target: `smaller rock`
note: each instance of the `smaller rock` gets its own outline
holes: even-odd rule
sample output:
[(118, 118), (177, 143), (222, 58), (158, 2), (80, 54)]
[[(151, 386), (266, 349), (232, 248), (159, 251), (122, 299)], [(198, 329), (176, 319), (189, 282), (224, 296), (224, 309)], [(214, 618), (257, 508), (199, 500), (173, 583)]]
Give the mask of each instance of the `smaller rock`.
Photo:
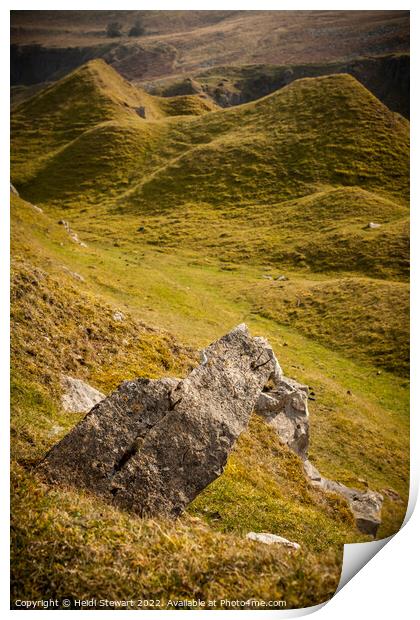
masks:
[(284, 275), (281, 275), (276, 278), (277, 281), (288, 281), (289, 279), (288, 277)]
[(298, 543), (289, 541), (289, 540), (280, 536), (270, 533), (263, 532), (259, 533), (253, 532), (249, 532), (246, 536), (247, 539), (257, 542), (270, 545), (275, 544), (279, 544), (285, 547), (297, 550), (300, 550), (301, 547)]
[(262, 278), (265, 279), (269, 280), (273, 280), (273, 277), (270, 275), (262, 275)]
[(125, 315), (121, 312), (120, 311), (116, 311), (115, 313), (114, 311), (113, 318), (114, 320), (120, 322), (124, 320), (125, 319)]
[(49, 433), (49, 436), (54, 437), (60, 434), (65, 430), (64, 427), (57, 425), (53, 425)]
[(369, 222), (366, 228), (371, 229), (377, 229), (381, 227), (381, 224), (380, 224), (373, 222)]
[(35, 205), (31, 204), (30, 206), (37, 212), (39, 213), (43, 213), (43, 210), (39, 207)]
[(62, 399), (62, 406), (65, 411), (75, 413), (86, 413), (91, 410), (94, 406), (105, 398), (105, 395), (81, 380), (66, 375), (62, 375), (61, 379), (61, 383), (63, 390)]
[(305, 460), (303, 464), (306, 474), (310, 480), (312, 482), (316, 483), (320, 483), (322, 478), (320, 473), (317, 469), (309, 460)]
[(307, 475), (313, 485), (321, 488), (325, 491), (333, 492), (345, 498), (349, 505), (355, 519), (356, 525), (361, 532), (375, 537), (378, 529), (381, 523), (381, 511), (383, 499), (382, 495), (376, 492), (367, 489), (363, 491), (347, 487), (340, 483), (323, 477), (313, 464), (307, 459), (304, 463), (304, 468)]
[(394, 490), (395, 489), (387, 488), (383, 488), (385, 489), (381, 489), (381, 493), (386, 496), (393, 501), (396, 502), (402, 503), (403, 502), (402, 498), (399, 493)]
[(87, 243), (81, 242), (79, 238), (77, 233), (73, 230), (71, 228), (68, 221), (62, 219), (58, 221), (58, 225), (62, 225), (70, 237), (73, 242), (78, 244), (82, 247), (87, 247)]
[(65, 266), (62, 266), (63, 270), (76, 280), (80, 281), (81, 282), (85, 282), (85, 281), (84, 277), (77, 273), (72, 271)]
[(139, 226), (141, 227), (138, 227), (137, 231), (139, 232), (143, 232), (145, 231), (145, 227), (143, 226)]
[(309, 417), (307, 405), (307, 386), (302, 385), (291, 379), (283, 376), (274, 375), (273, 379), (276, 388), (261, 393), (255, 406), (255, 413), (266, 420), (268, 424), (274, 428), (280, 439), (284, 443), (304, 460), (306, 459), (309, 442)]

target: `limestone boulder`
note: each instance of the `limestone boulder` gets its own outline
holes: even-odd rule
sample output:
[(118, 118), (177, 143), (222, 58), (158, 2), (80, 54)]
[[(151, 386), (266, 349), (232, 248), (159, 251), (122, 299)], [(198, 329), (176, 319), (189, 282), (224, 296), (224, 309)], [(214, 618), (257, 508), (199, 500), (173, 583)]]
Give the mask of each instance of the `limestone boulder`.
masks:
[(67, 375), (62, 375), (61, 380), (61, 384), (63, 391), (61, 399), (63, 409), (68, 412), (87, 413), (94, 406), (105, 398), (105, 395), (81, 380)]
[(277, 535), (270, 533), (262, 532), (258, 533), (254, 532), (249, 532), (246, 536), (246, 538), (255, 542), (271, 545), (275, 544), (280, 545), (284, 547), (289, 549), (298, 550), (301, 548), (299, 544), (295, 542), (292, 542), (287, 539)]
[(346, 499), (353, 514), (357, 527), (361, 532), (375, 537), (381, 522), (381, 512), (383, 501), (383, 496), (379, 493), (369, 489), (362, 491), (348, 487), (338, 482), (323, 477), (312, 463), (308, 459), (304, 463), (305, 471), (312, 483), (326, 491), (337, 493)]
[(115, 392), (95, 406), (82, 421), (49, 452), (39, 467), (41, 472), (52, 482), (78, 485), (102, 496), (120, 506), (141, 515), (158, 515), (177, 516), (206, 486), (221, 474), (237, 438), (246, 427), (262, 389), (277, 370), (267, 341), (251, 337), (245, 325), (240, 325), (205, 349), (207, 362), (199, 365), (184, 380), (168, 379), (154, 380), (140, 379), (123, 383)]
[(276, 376), (273, 389), (261, 392), (256, 404), (255, 412), (266, 420), (276, 431), (282, 442), (286, 444), (303, 459), (306, 459), (309, 442), (308, 388), (289, 378), (282, 376)]

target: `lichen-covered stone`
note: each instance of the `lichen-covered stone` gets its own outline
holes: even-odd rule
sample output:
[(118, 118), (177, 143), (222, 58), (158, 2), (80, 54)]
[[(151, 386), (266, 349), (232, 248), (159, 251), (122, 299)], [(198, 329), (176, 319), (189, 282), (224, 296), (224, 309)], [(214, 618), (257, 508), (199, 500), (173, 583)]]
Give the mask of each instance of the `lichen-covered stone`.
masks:
[(40, 470), (53, 482), (78, 485), (106, 497), (122, 507), (143, 515), (162, 514), (175, 517), (211, 482), (221, 474), (228, 456), (240, 433), (245, 429), (261, 390), (277, 368), (264, 340), (251, 338), (245, 325), (241, 325), (205, 349), (206, 363), (197, 366), (185, 380), (168, 379), (154, 380), (140, 379), (123, 383), (114, 393), (94, 407), (84, 419), (49, 452), (40, 466)]
[(311, 462), (306, 459), (304, 466), (306, 473), (313, 485), (321, 488), (326, 491), (333, 492), (340, 495), (346, 499), (353, 514), (358, 529), (363, 533), (375, 536), (381, 523), (381, 512), (383, 501), (383, 496), (379, 493), (369, 489), (362, 491), (348, 487), (340, 483), (323, 477)]
[(256, 404), (255, 412), (266, 420), (276, 431), (281, 441), (285, 443), (305, 461), (309, 443), (309, 416), (307, 402), (307, 386), (302, 385), (293, 380), (283, 376), (277, 376), (273, 388), (260, 394)]

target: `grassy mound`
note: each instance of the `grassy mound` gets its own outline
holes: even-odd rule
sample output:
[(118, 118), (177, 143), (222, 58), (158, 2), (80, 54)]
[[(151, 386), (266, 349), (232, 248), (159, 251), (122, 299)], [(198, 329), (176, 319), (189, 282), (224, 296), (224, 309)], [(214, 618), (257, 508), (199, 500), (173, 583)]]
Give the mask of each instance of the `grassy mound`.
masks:
[[(125, 598), (138, 591), (144, 598), (169, 596), (286, 599), (289, 606), (315, 604), (330, 597), (339, 577), (342, 543), (361, 539), (343, 502), (308, 487), (299, 461), (261, 420), (252, 419), (249, 431), (240, 438), (223, 475), (202, 493), (179, 522), (142, 521), (71, 489), (50, 489), (38, 479), (34, 467), (45, 452), (80, 419), (61, 411), (59, 377), (61, 371), (81, 378), (107, 393), (123, 379), (185, 374), (197, 359), (196, 351), (241, 321), (270, 339), (287, 374), (311, 386), (311, 458), (323, 474), (348, 484), (380, 490), (392, 487), (402, 498), (386, 495), (380, 537), (395, 533), (403, 520), (408, 491), (407, 344), (407, 207), (408, 123), (392, 113), (348, 75), (301, 80), (261, 100), (229, 110), (212, 111), (200, 96), (161, 101), (133, 88), (102, 62), (89, 64), (14, 108), (12, 179), (24, 195), (44, 208), (42, 214), (22, 199), (12, 196), (13, 296), (13, 406), (12, 429), (15, 490), (15, 590), (21, 598), (45, 598), (42, 594)], [(299, 556), (259, 547), (243, 539), (249, 529), (266, 530), (290, 537), (303, 545)], [(87, 246), (77, 245), (57, 222), (65, 217)], [(125, 321), (114, 321), (115, 309), (124, 312)], [(381, 224), (380, 229), (365, 229), (370, 220)], [(135, 110), (146, 107), (145, 120)]]
[[(146, 220), (147, 226), (143, 236), (149, 244), (170, 248), (188, 247), (198, 251), (205, 249), (207, 255), (222, 258), (226, 261), (270, 264), (279, 269), (309, 269), (319, 272), (356, 272), (376, 277), (406, 279), (408, 275), (409, 250), (407, 208), (367, 191), (355, 187), (319, 192), (300, 199), (287, 201), (273, 205), (231, 206), (214, 210), (207, 205), (191, 203), (169, 213), (165, 212), (148, 216)], [(372, 221), (381, 225), (379, 229), (369, 229), (368, 224)]]
[[(60, 159), (61, 149), (70, 146), (73, 141), (83, 138), (84, 131), (89, 133), (83, 143), (85, 148), (89, 142), (89, 135), (94, 136), (91, 147), (89, 167), (101, 168), (94, 155), (100, 152), (99, 144), (95, 144), (95, 132), (91, 133), (94, 128), (108, 121), (121, 124), (123, 129), (126, 124), (144, 125), (145, 121), (137, 111), (142, 108), (147, 120), (163, 119), (168, 116), (185, 115), (199, 115), (218, 108), (210, 100), (197, 96), (166, 98), (154, 97), (133, 86), (102, 60), (97, 59), (89, 62), (62, 79), (46, 88), (15, 108), (12, 119), (12, 163), (16, 182), (21, 185), (34, 177), (45, 162), (57, 155), (58, 159), (55, 165), (65, 171), (67, 162)], [(131, 145), (121, 143), (117, 153), (113, 153), (119, 161), (119, 155), (131, 150)], [(77, 194), (77, 185), (72, 193)], [(45, 199), (49, 199), (50, 195), (46, 194)], [(136, 156), (135, 149), (131, 156)], [(99, 151), (91, 149), (96, 146)], [(106, 189), (99, 185), (98, 189)]]
[[(95, 294), (89, 284), (62, 262), (68, 243), (64, 229), (17, 197), (13, 197), (13, 241), (14, 259), (12, 277), (12, 441), (14, 497), (13, 564), (16, 597), (40, 596), (47, 586), (51, 596), (86, 597), (125, 598), (134, 585), (143, 598), (161, 598), (166, 603), (168, 597), (247, 598), (251, 595), (264, 600), (286, 598), (288, 606), (314, 604), (331, 596), (338, 581), (342, 541), (363, 540), (345, 503), (333, 495), (326, 495), (308, 486), (300, 460), (280, 443), (275, 432), (259, 419), (254, 419), (229, 459), (225, 473), (198, 498), (186, 516), (172, 524), (161, 520), (146, 522), (114, 509), (85, 494), (69, 489), (50, 489), (39, 480), (34, 469), (46, 451), (80, 419), (80, 414), (68, 414), (61, 410), (59, 378), (62, 372), (84, 379), (107, 393), (123, 380), (139, 376), (183, 375), (198, 361), (193, 349), (180, 345), (169, 334), (148, 327), (128, 313), (122, 322), (112, 318), (117, 308)], [(243, 538), (249, 529), (266, 530), (288, 536), (301, 543), (305, 551), (301, 556), (257, 547)], [(30, 221), (34, 233), (34, 242), (27, 247), (25, 230)], [(37, 545), (37, 571), (32, 570), (32, 554), (27, 551)], [(299, 593), (292, 594), (290, 576), (299, 583)], [(90, 251), (73, 244), (75, 255)], [(170, 547), (174, 561), (169, 564), (165, 559)], [(194, 562), (179, 560), (194, 552)], [(153, 590), (159, 579), (162, 589)], [(213, 573), (218, 575), (216, 588)]]
[(313, 193), (330, 187), (355, 186), (389, 197), (400, 203), (408, 199), (408, 122), (391, 112), (353, 78), (348, 75), (335, 75), (325, 77), (298, 80), (279, 91), (258, 101), (210, 115), (192, 124), (190, 131), (196, 145), (178, 159), (159, 169), (151, 179), (143, 179), (130, 199), (140, 208), (149, 203), (153, 197), (162, 208), (173, 208), (186, 202), (205, 202), (215, 205), (252, 201), (258, 203), (276, 202)]
[(409, 300), (409, 290), (407, 285), (399, 282), (370, 280), (366, 278), (347, 278), (318, 281), (309, 281), (302, 278), (286, 282), (260, 282), (249, 294), (251, 298), (257, 300), (254, 305), (255, 311), (266, 317), (290, 326), (336, 350), (340, 350), (355, 354), (359, 359), (374, 360), (378, 366), (402, 376), (407, 376), (409, 368), (409, 318), (407, 311)]

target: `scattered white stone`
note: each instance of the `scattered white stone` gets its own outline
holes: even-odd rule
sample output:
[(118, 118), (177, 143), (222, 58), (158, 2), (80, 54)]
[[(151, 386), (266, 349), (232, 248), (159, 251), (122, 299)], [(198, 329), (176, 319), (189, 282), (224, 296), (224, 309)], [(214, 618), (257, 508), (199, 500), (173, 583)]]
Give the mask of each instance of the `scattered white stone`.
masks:
[(35, 205), (32, 204), (30, 205), (33, 209), (34, 210), (39, 213), (43, 213), (43, 210), (39, 207)]
[(274, 544), (279, 544), (292, 549), (298, 550), (301, 548), (298, 543), (292, 542), (287, 539), (277, 535), (263, 532), (259, 533), (253, 532), (249, 532), (246, 536), (247, 539), (269, 545)]
[(116, 321), (122, 321), (125, 319), (125, 315), (121, 312), (119, 311), (115, 311), (113, 315), (113, 319)]
[(59, 435), (65, 430), (64, 427), (58, 425), (54, 425), (51, 429), (49, 433), (50, 436), (53, 437)]
[(61, 378), (61, 384), (63, 389), (62, 400), (62, 406), (65, 411), (77, 413), (86, 413), (90, 411), (92, 407), (104, 399), (105, 395), (81, 380), (63, 374)]
[(85, 281), (84, 277), (76, 272), (74, 272), (69, 269), (65, 266), (62, 266), (63, 270), (76, 280), (80, 281), (81, 282), (85, 282)]
[(73, 230), (72, 229), (69, 224), (68, 221), (64, 220), (60, 220), (59, 219), (58, 224), (63, 226), (73, 242), (76, 243), (82, 247), (88, 247), (87, 244), (81, 241), (80, 240), (77, 233)]
[(366, 226), (370, 229), (376, 229), (381, 227), (381, 224), (376, 223), (372, 222), (369, 222), (368, 226)]
[(18, 196), (19, 196), (19, 193), (18, 192), (12, 183), (10, 183), (10, 191), (14, 194)]

